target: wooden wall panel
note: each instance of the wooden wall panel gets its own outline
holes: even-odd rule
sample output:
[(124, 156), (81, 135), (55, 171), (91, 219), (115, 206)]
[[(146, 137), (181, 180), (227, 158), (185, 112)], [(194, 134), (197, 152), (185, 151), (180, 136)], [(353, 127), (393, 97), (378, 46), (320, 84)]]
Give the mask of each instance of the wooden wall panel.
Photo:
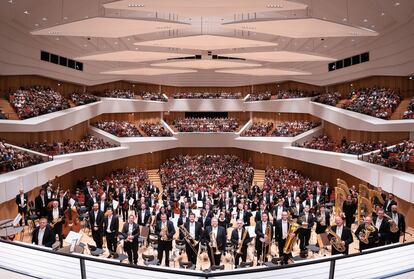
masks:
[(276, 83), (264, 84), (254, 85), (253, 88), (253, 92), (264, 92), (269, 91), (273, 93), (277, 93), (280, 90), (297, 89), (310, 92), (312, 91), (319, 92), (325, 92), (325, 91), (324, 87), (314, 85), (310, 84), (302, 83), (294, 81), (284, 81), (286, 82)]
[(275, 123), (277, 122), (288, 121), (298, 121), (300, 120), (317, 121), (321, 119), (309, 114), (295, 113), (287, 113), (265, 112), (253, 112), (253, 120), (259, 122), (264, 122), (271, 121)]
[(411, 133), (407, 132), (371, 132), (352, 130), (348, 130), (326, 121), (323, 122), (324, 128), (324, 133), (328, 136), (335, 141), (340, 142), (343, 137), (344, 137), (349, 141), (367, 142), (374, 141), (385, 141), (390, 144), (394, 144), (402, 142), (404, 140), (409, 139)]
[(87, 87), (88, 92), (96, 92), (101, 93), (107, 90), (113, 90), (117, 89), (128, 90), (132, 91), (137, 94), (139, 94), (142, 92), (148, 91), (153, 92), (159, 92), (160, 85), (141, 83), (134, 83), (126, 81), (116, 81), (114, 82), (113, 82)]
[(88, 132), (89, 127), (87, 121), (81, 123), (64, 130), (53, 131), (41, 132), (0, 132), (0, 138), (5, 140), (7, 143), (16, 144), (23, 144), (28, 143), (41, 142), (46, 141), (50, 143), (57, 141), (63, 141), (68, 139), (75, 140), (79, 140), (85, 136)]
[(155, 123), (159, 123), (161, 117), (161, 113), (159, 112), (137, 112), (133, 113), (124, 113), (104, 114), (100, 115), (90, 120), (90, 124), (99, 121), (109, 121), (113, 120), (120, 121), (126, 121), (134, 123), (137, 123), (141, 121), (146, 121)]

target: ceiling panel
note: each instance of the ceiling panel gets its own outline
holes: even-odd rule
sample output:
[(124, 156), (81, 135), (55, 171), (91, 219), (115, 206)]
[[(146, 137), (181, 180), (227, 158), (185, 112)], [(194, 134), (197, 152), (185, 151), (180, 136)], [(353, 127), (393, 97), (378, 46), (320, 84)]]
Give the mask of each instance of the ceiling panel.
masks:
[(99, 53), (91, 55), (83, 56), (75, 58), (75, 59), (83, 61), (109, 61), (130, 62), (142, 62), (149, 61), (162, 60), (170, 58), (174, 58), (190, 56), (191, 54), (161, 52), (139, 51), (117, 51), (111, 52)]
[(99, 17), (95, 17), (58, 25), (33, 31), (30, 33), (33, 35), (64, 36), (100, 37), (109, 38), (118, 38), (142, 34), (186, 28), (190, 27), (190, 25), (182, 23), (175, 23), (164, 21), (120, 18)]
[(282, 69), (266, 68), (261, 68), (257, 69), (245, 69), (223, 70), (217, 70), (214, 72), (219, 73), (237, 74), (242, 75), (263, 76), (289, 76), (304, 75), (308, 75), (312, 74), (310, 72), (306, 72), (293, 70)]
[(377, 36), (378, 32), (365, 28), (359, 27), (355, 27), (348, 25), (315, 18), (304, 18), (302, 19), (292, 19), (270, 20), (261, 20), (240, 22), (223, 24), (224, 27), (235, 29), (281, 36), (285, 37), (296, 38), (334, 37), (345, 37), (368, 36)]
[(102, 74), (115, 75), (135, 75), (150, 76), (159, 75), (174, 74), (178, 74), (191, 73), (198, 72), (195, 70), (173, 69), (153, 68), (151, 68), (147, 67), (145, 68), (141, 68), (125, 69), (102, 72), (100, 73)]
[(256, 52), (234, 53), (227, 53), (226, 55), (252, 60), (264, 61), (273, 62), (296, 62), (317, 61), (332, 61), (337, 60), (334, 58), (312, 54), (303, 53), (288, 51), (262, 51), (260, 52)]
[(187, 61), (176, 61), (172, 62), (162, 63), (151, 64), (151, 66), (164, 67), (188, 68), (199, 69), (204, 69), (204, 70), (208, 69), (229, 68), (252, 67), (258, 67), (262, 64), (250, 63), (238, 62), (234, 62), (226, 60), (189, 60)]

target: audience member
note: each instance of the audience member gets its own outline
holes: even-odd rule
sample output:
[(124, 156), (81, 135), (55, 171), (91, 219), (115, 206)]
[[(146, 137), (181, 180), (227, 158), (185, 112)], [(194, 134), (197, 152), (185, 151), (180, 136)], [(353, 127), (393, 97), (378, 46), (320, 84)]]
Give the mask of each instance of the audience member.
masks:
[(239, 124), (236, 118), (209, 118), (203, 117), (205, 118), (187, 118), (175, 120), (173, 122), (173, 126), (180, 132), (235, 132), (239, 128)]
[(341, 94), (337, 92), (333, 93), (327, 93), (316, 96), (314, 100), (312, 101), (316, 102), (332, 106), (336, 106), (341, 98)]
[(100, 98), (94, 95), (87, 93), (76, 93), (76, 92), (71, 94), (71, 101), (77, 106), (83, 105), (99, 101), (100, 99)]
[(170, 132), (160, 123), (140, 122), (139, 127), (147, 136), (154, 137), (171, 137), (172, 135), (172, 133)]
[(12, 147), (8, 145), (4, 142), (0, 140), (0, 153), (1, 157), (0, 164), (1, 165), (0, 169), (0, 173), (4, 173), (27, 167), (41, 163), (45, 161), (41, 156), (35, 155)]
[(118, 137), (138, 137), (142, 136), (139, 131), (137, 127), (133, 124), (126, 121), (101, 121), (91, 124), (91, 125), (103, 130), (114, 135)]

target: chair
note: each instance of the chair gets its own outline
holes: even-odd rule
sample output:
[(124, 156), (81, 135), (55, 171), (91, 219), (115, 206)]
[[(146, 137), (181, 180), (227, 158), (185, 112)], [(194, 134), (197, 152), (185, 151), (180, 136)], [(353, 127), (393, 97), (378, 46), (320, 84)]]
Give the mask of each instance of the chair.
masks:
[(154, 255), (149, 255), (143, 254), (142, 257), (143, 257), (144, 263), (146, 266), (151, 265), (158, 265), (159, 263), (158, 259), (155, 259)]
[(253, 262), (241, 262), (239, 266), (238, 267), (238, 268), (242, 268), (251, 267), (253, 266)]
[(195, 267), (192, 262), (179, 262), (180, 269), (181, 268), (193, 270), (195, 270)]
[(175, 243), (175, 245), (176, 243), (175, 248), (178, 249), (180, 256), (183, 250), (184, 252), (186, 248), (185, 242), (184, 240), (176, 240)]

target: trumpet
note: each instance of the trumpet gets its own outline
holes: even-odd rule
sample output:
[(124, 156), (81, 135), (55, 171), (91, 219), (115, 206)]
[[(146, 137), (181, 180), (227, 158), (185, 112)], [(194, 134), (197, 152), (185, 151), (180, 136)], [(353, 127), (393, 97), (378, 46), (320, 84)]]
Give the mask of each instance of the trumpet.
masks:
[(346, 248), (346, 247), (342, 242), (341, 238), (332, 230), (330, 226), (324, 231), (327, 233), (333, 236), (330, 241), (331, 245), (339, 252), (345, 252)]
[(384, 217), (388, 218), (390, 223), (390, 232), (395, 233), (397, 233), (399, 229), (398, 226), (398, 225), (394, 220), (393, 218), (392, 218), (388, 215), (384, 213)]

